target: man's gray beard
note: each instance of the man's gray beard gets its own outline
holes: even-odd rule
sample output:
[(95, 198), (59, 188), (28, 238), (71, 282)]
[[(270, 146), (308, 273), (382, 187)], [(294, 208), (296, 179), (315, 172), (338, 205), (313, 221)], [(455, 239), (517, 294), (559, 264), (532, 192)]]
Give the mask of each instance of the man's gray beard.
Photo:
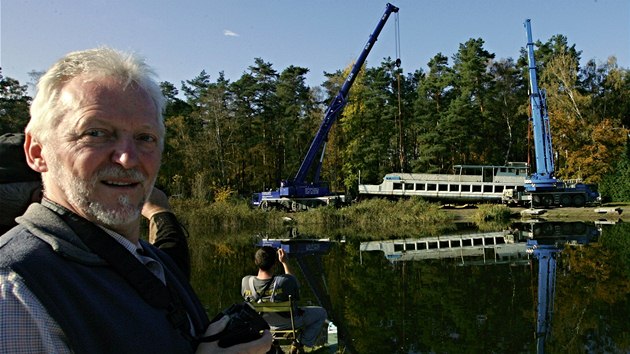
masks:
[(137, 180), (145, 181), (145, 177), (138, 170), (126, 170), (120, 167), (112, 166), (98, 171), (92, 180), (87, 181), (76, 176), (61, 166), (55, 158), (50, 170), (52, 178), (58, 181), (60, 189), (64, 192), (71, 205), (106, 226), (117, 226), (130, 224), (135, 221), (140, 217), (142, 208), (147, 196), (144, 196), (138, 205), (131, 205), (128, 195), (120, 195), (118, 199), (118, 207), (109, 209), (100, 202), (90, 200), (92, 191), (101, 178), (130, 177)]

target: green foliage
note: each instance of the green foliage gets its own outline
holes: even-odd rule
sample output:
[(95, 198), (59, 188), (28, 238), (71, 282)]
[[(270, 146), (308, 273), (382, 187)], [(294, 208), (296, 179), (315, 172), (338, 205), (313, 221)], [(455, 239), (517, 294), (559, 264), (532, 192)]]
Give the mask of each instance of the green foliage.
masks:
[(626, 157), (619, 161), (612, 172), (604, 176), (599, 186), (599, 191), (605, 201), (620, 202), (626, 202), (630, 201), (630, 159)]
[[(531, 161), (533, 143), (528, 138), (527, 64), (524, 50), (516, 61), (510, 58), (496, 60), (481, 38), (471, 38), (458, 46), (450, 64), (447, 55), (438, 52), (427, 64), (427, 68), (407, 74), (387, 57), (379, 65), (361, 70), (348, 96), (348, 103), (328, 135), (320, 178), (329, 183), (332, 190), (355, 196), (360, 175), (361, 183), (378, 183), (388, 172), (447, 172), (456, 164), (472, 163), (500, 165), (510, 161)], [(167, 131), (162, 167), (156, 183), (171, 195), (211, 202), (219, 190), (229, 190), (239, 197), (278, 188), (282, 180), (290, 180), (298, 170), (328, 106), (345, 80), (351, 65), (326, 76), (327, 80), (319, 87), (307, 87), (306, 82), (307, 68), (292, 66), (279, 71), (261, 58), (255, 58), (253, 64), (232, 83), (220, 71), (215, 79), (204, 70), (192, 79), (182, 81), (181, 88), (165, 81), (160, 85), (167, 100), (165, 119)], [(558, 176), (564, 179), (580, 178), (589, 183), (602, 183), (602, 190), (616, 200), (627, 200), (625, 166), (616, 166), (630, 123), (630, 77), (628, 69), (618, 67), (614, 56), (601, 65), (592, 60), (580, 67), (580, 52), (561, 35), (555, 35), (545, 42), (538, 41), (536, 53), (541, 88), (547, 91), (550, 119)], [(0, 132), (23, 130), (28, 120), (30, 99), (25, 86), (10, 78), (0, 78)], [(312, 170), (306, 181), (313, 180)]]
[(0, 134), (7, 133), (23, 132), (29, 120), (29, 109), (31, 98), (27, 94), (27, 85), (21, 85), (17, 80), (7, 77), (3, 77), (0, 70)]

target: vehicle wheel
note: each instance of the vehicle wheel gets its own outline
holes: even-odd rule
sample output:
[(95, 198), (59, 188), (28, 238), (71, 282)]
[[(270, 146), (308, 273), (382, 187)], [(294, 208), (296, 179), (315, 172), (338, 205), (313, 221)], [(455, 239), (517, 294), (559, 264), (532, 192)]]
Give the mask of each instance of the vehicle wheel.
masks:
[(582, 222), (576, 222), (574, 223), (573, 224), (573, 235), (583, 235), (587, 230), (587, 225)]
[(573, 205), (576, 207), (583, 207), (585, 204), (585, 198), (584, 196), (580, 194), (577, 194), (573, 196)]
[(541, 206), (542, 202), (542, 197), (539, 195), (533, 195), (532, 198), (532, 207), (537, 207)]
[(572, 206), (572, 202), (571, 204), (572, 199), (570, 195), (562, 195), (560, 198), (560, 203), (563, 207), (567, 207)]

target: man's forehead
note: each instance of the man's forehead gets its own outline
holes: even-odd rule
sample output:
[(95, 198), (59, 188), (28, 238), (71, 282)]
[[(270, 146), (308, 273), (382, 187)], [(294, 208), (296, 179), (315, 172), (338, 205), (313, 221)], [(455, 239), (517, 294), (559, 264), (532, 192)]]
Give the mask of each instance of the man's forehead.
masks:
[(81, 75), (72, 79), (65, 84), (61, 90), (60, 95), (60, 101), (65, 104), (75, 104), (79, 101), (87, 99), (93, 100), (107, 94), (125, 92), (130, 92), (141, 93), (149, 98), (148, 93), (134, 82), (129, 82), (113, 77), (106, 76), (88, 77)]

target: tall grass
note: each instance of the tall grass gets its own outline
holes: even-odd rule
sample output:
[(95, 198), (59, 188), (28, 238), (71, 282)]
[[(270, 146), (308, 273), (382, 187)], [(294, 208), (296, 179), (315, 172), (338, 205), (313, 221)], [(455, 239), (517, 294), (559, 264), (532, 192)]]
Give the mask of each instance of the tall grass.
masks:
[(481, 231), (501, 229), (510, 224), (511, 212), (509, 207), (503, 205), (491, 204), (483, 204), (478, 206), (478, 208), (472, 216), (472, 220), (478, 227)]
[(272, 220), (272, 213), (252, 212), (246, 201), (233, 201), (209, 202), (197, 199), (177, 199), (170, 202), (179, 219), (183, 221), (191, 231), (199, 229), (206, 231), (232, 231), (247, 228), (253, 225), (258, 225), (264, 227)]
[(360, 202), (344, 208), (336, 209), (331, 207), (315, 209), (305, 213), (298, 213), (291, 216), (298, 222), (301, 231), (306, 230), (325, 235), (332, 227), (339, 232), (363, 238), (386, 238), (407, 237), (417, 235), (434, 235), (454, 228), (453, 220), (448, 214), (439, 209), (436, 204), (432, 204), (420, 199), (413, 198), (404, 200), (392, 201), (381, 199), (372, 199)]
[[(322, 207), (299, 213), (289, 213), (278, 211), (265, 211), (250, 208), (246, 200), (233, 200), (212, 203), (193, 199), (172, 200), (174, 210), (191, 235), (197, 235), (203, 239), (219, 241), (237, 235), (247, 235), (264, 234), (269, 237), (289, 237), (291, 232), (309, 236), (336, 238), (343, 236), (350, 236), (365, 239), (411, 237), (435, 235), (456, 229), (452, 216), (440, 209), (437, 204), (430, 203), (418, 198), (394, 201), (379, 199), (371, 199), (342, 208)], [(286, 223), (287, 218), (291, 220), (290, 224)]]

